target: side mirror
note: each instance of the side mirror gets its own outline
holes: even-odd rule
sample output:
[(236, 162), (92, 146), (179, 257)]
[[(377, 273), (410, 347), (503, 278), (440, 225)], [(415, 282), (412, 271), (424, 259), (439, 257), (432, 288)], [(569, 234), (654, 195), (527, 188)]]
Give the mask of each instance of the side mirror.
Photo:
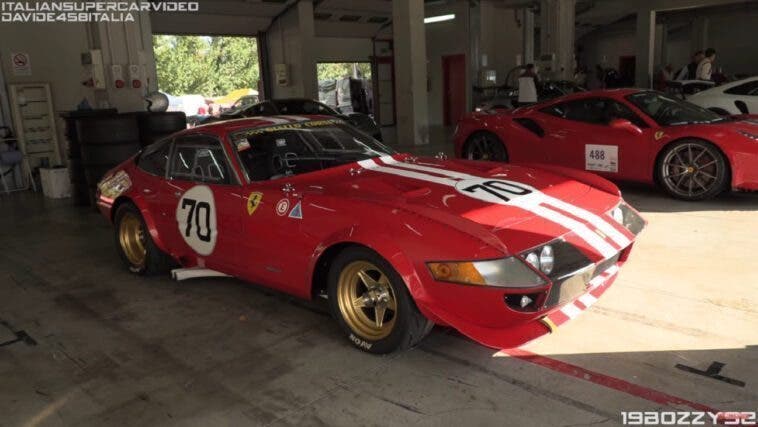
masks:
[(613, 119), (609, 124), (610, 127), (614, 129), (623, 130), (630, 133), (634, 135), (642, 135), (642, 130), (637, 126), (628, 120), (624, 119)]

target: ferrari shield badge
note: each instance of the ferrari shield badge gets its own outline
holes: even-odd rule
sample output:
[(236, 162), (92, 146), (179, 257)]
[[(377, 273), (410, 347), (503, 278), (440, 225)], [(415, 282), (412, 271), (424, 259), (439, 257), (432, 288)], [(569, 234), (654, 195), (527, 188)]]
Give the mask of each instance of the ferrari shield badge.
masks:
[(263, 194), (259, 192), (252, 192), (249, 196), (247, 200), (247, 211), (248, 215), (252, 215), (256, 210), (260, 204), (263, 198)]

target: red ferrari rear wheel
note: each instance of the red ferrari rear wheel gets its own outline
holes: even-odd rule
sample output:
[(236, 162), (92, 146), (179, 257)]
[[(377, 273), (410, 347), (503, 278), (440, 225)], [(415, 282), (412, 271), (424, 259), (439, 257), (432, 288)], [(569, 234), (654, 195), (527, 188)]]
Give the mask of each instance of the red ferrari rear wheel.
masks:
[(328, 296), (331, 312), (354, 345), (364, 351), (380, 354), (408, 348), (418, 343), (431, 329), (433, 324), (420, 313), (401, 278), (388, 262), (371, 250), (361, 247), (353, 247), (345, 250), (337, 256), (330, 267), (328, 282)]
[(729, 172), (727, 163), (722, 153), (713, 145), (707, 142), (693, 139), (675, 143), (664, 149), (658, 167), (658, 175), (659, 181), (666, 191), (672, 196), (683, 200), (694, 201), (707, 199), (717, 195), (727, 188)]
[(489, 132), (481, 132), (475, 133), (468, 138), (464, 147), (464, 157), (469, 160), (483, 160), (504, 162), (508, 162), (508, 155), (504, 144), (496, 135)]

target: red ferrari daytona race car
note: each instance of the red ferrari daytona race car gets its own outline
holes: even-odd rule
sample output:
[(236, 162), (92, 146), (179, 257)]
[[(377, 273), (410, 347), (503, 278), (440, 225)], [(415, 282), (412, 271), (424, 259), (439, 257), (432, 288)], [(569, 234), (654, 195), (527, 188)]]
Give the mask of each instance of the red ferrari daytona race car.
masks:
[(449, 325), (483, 344), (497, 348), (514, 347), (544, 334), (593, 304), (615, 279), (645, 222), (623, 199), (614, 184), (592, 174), (550, 166), (515, 166), (463, 160), (444, 160), (401, 155), (337, 119), (320, 116), (301, 117), (284, 116), (233, 120), (196, 127), (154, 144), (108, 173), (98, 186), (98, 207), (115, 226), (115, 240), (121, 257), (132, 273), (155, 274), (179, 263), (178, 273), (223, 274), (274, 288), (302, 298), (326, 297), (332, 313), (354, 346), (373, 353), (384, 353), (414, 345), (436, 324)]
[(456, 154), (467, 159), (519, 162), (544, 162), (597, 173), (610, 179), (659, 184), (672, 196), (686, 200), (701, 200), (715, 196), (726, 189), (758, 191), (758, 116), (721, 116), (690, 103), (653, 91), (633, 89), (619, 89), (577, 93), (530, 106), (507, 111), (501, 110), (484, 111), (470, 114), (459, 123), (455, 137)]

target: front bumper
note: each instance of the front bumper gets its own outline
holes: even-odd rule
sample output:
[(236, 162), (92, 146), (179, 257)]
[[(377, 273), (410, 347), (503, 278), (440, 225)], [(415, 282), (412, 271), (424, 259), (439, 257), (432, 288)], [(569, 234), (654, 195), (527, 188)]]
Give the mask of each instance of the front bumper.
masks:
[[(475, 302), (471, 295), (464, 300), (475, 308), (477, 314), (473, 317), (465, 310), (449, 310), (438, 304), (429, 305), (420, 304), (421, 312), (427, 312), (439, 322), (452, 327), (472, 339), (486, 346), (498, 349), (517, 347), (552, 332), (562, 324), (576, 317), (593, 304), (610, 287), (617, 277), (621, 266), (628, 256), (630, 246), (621, 252), (615, 263), (602, 265), (603, 271), (595, 274), (581, 293), (572, 295), (571, 299), (561, 298), (560, 302), (536, 312), (518, 312), (506, 307), (503, 298), (503, 290), (477, 289), (484, 292)], [(478, 290), (471, 287), (463, 287), (470, 293)]]

